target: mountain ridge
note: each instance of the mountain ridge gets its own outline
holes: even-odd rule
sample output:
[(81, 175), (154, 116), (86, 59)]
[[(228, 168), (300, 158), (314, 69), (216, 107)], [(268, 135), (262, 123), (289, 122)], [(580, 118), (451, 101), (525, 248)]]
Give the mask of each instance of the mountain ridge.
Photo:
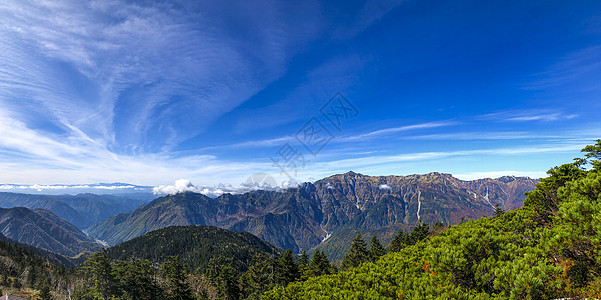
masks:
[(534, 189), (537, 180), (528, 178), (483, 179), (476, 181), (462, 181), (449, 174), (435, 172), (402, 176), (370, 176), (352, 172), (325, 177), (313, 183), (306, 183), (280, 192), (259, 190), (241, 194), (225, 194), (213, 199), (200, 194), (184, 193), (161, 197), (136, 209), (132, 212), (115, 215), (89, 228), (89, 234), (112, 245), (152, 230), (171, 225), (209, 225), (239, 231), (247, 231), (283, 249), (291, 249), (296, 252), (310, 249), (318, 245), (329, 235), (346, 226), (356, 226), (351, 229), (372, 228), (388, 228), (394, 230), (404, 226), (411, 226), (420, 221), (432, 223), (441, 222), (448, 224), (458, 224), (462, 219), (473, 219), (492, 214), (496, 204), (507, 209), (520, 205), (525, 197), (522, 192)]
[(0, 207), (6, 208), (19, 207), (26, 207), (30, 209), (42, 208), (51, 210), (62, 218), (77, 226), (80, 229), (84, 229), (95, 223), (100, 222), (113, 215), (122, 212), (129, 212), (147, 201), (140, 199), (110, 195), (99, 195), (87, 193), (83, 193), (75, 195), (44, 195), (26, 194), (7, 192), (0, 192)]
[(149, 232), (143, 235), (107, 249), (106, 253), (109, 258), (122, 260), (141, 259), (147, 259), (154, 263), (160, 264), (172, 256), (179, 256), (183, 264), (192, 271), (197, 271), (204, 274), (212, 260), (223, 259), (222, 264), (231, 264), (237, 271), (241, 273), (247, 270), (252, 260), (262, 255), (266, 257), (272, 257), (281, 254), (280, 249), (247, 232), (236, 232), (212, 226), (194, 225), (186, 226), (171, 226)]
[(57, 215), (51, 211), (46, 209), (39, 209), (31, 210), (24, 207), (7, 208), (0, 208), (0, 233), (12, 240), (61, 254), (68, 257), (74, 257), (84, 252), (96, 251), (100, 249), (100, 245), (80, 230), (74, 225), (62, 219)]

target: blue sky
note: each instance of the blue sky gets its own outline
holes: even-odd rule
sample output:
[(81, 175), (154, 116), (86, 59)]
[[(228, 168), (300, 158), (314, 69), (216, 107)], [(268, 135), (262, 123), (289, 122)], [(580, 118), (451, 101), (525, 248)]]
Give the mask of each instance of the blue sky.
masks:
[[(467, 179), (510, 175), (543, 176), (546, 169), (579, 156), (579, 149), (601, 137), (601, 1), (278, 1), (62, 1), (7, 1), (0, 2), (0, 183), (35, 184), (122, 182), (144, 185), (168, 184), (184, 177), (199, 185), (239, 184), (258, 171), (272, 175), (278, 183), (287, 180), (308, 181), (351, 170), (371, 175), (401, 175), (439, 171)], [(329, 111), (331, 103), (354, 107), (334, 125), (320, 110)], [(318, 128), (325, 140), (308, 139), (307, 130)], [(343, 97), (327, 102), (339, 92)], [(280, 169), (274, 162), (287, 163)]]

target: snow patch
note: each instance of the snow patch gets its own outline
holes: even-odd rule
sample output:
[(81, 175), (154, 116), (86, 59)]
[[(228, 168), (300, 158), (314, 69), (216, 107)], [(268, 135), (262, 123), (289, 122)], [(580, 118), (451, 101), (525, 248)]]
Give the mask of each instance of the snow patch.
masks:
[(322, 240), (322, 242), (324, 242), (331, 237), (332, 234), (327, 232), (323, 227), (324, 226), (320, 224), (320, 226), (321, 230), (325, 232), (326, 234), (325, 236)]
[(418, 189), (418, 204), (417, 217), (419, 221), (421, 219), (420, 216), (421, 204), (420, 197), (421, 199), (421, 193)]

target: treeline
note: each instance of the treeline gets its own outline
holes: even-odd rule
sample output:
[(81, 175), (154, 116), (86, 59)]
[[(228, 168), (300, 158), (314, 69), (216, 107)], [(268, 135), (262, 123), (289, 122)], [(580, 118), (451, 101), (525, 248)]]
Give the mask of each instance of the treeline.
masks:
[[(316, 250), (311, 257), (305, 251), (299, 256), (287, 250), (278, 255), (267, 252), (257, 252), (248, 265), (243, 266), (236, 262), (240, 250), (227, 250), (233, 257), (220, 256), (210, 260), (208, 264), (197, 264), (198, 258), (187, 262), (178, 256), (171, 256), (159, 263), (145, 259), (130, 259), (124, 260), (111, 258), (118, 249), (109, 249), (93, 254), (78, 269), (69, 269), (59, 264), (55, 264), (29, 250), (7, 242), (0, 242), (0, 257), (10, 257), (10, 263), (5, 259), (0, 261), (0, 286), (4, 286), (7, 291), (34, 290), (29, 296), (35, 299), (231, 299), (260, 299), (264, 293), (278, 287), (284, 287), (291, 283), (302, 282), (314, 277), (333, 274), (354, 268), (366, 262), (374, 262), (388, 252), (374, 235), (371, 238), (369, 246), (358, 231), (340, 266), (331, 262), (322, 251)], [(389, 247), (394, 252), (425, 238), (432, 232), (429, 225), (421, 223), (410, 232), (400, 230)], [(144, 248), (136, 248), (140, 243), (134, 240), (133, 247), (127, 247), (136, 251)], [(194, 228), (180, 228), (176, 233), (181, 234), (181, 229), (194, 231)], [(226, 247), (233, 247), (233, 243), (226, 243)], [(247, 251), (240, 259), (247, 259)], [(193, 270), (188, 269), (188, 265), (197, 267)], [(217, 230), (212, 228), (200, 228), (204, 230)]]
[(386, 254), (375, 263), (366, 262), (345, 271), (275, 288), (264, 295), (264, 299), (306, 299), (325, 298), (364, 299), (520, 299), (601, 298), (601, 139), (596, 144), (583, 148), (584, 158), (578, 158), (573, 162), (548, 170), (548, 177), (541, 179), (535, 190), (528, 193), (523, 208), (505, 212), (497, 208), (494, 217), (487, 217), (457, 225), (417, 242), (409, 234), (398, 238), (399, 252)]
[(261, 254), (272, 256), (281, 254), (281, 250), (270, 244), (247, 232), (237, 232), (211, 226), (173, 226), (150, 232), (144, 235), (107, 249), (107, 256), (112, 259), (120, 260), (147, 259), (154, 263), (161, 263), (171, 256), (179, 256), (183, 264), (192, 272), (196, 274), (205, 274), (212, 260), (221, 257), (220, 263), (231, 265), (239, 276), (248, 269), (254, 257)]
[(231, 263), (227, 263), (224, 258), (212, 259), (205, 274), (192, 274), (184, 265), (178, 256), (172, 257), (158, 266), (153, 265), (149, 260), (136, 260), (126, 261), (109, 259), (105, 251), (97, 253), (84, 262), (80, 270), (82, 278), (87, 279), (75, 290), (74, 299), (258, 299), (265, 292), (277, 286), (285, 286), (292, 282), (305, 280), (311, 277), (336, 273), (337, 269), (322, 252), (316, 251), (311, 260), (305, 251), (298, 259), (291, 251), (287, 249), (279, 257), (257, 256), (248, 270), (240, 275)]
[(61, 264), (57, 264), (39, 255), (32, 250), (24, 247), (20, 244), (9, 240), (0, 240), (0, 295), (11, 292), (16, 294), (20, 291), (31, 291), (27, 296), (33, 296), (43, 300), (52, 299), (51, 290), (57, 291), (55, 293), (68, 294), (68, 289), (72, 288), (75, 279), (73, 270), (68, 268)]
[[(178, 256), (171, 257), (160, 265), (156, 265), (147, 260), (131, 260), (127, 261), (110, 259), (106, 251), (98, 252), (85, 261), (79, 272), (81, 277), (86, 279), (75, 289), (74, 299), (260, 299), (264, 293), (277, 287), (284, 287), (293, 282), (302, 282), (314, 277), (339, 273), (339, 267), (330, 261), (324, 253), (318, 250), (310, 257), (305, 251), (299, 256), (293, 254), (289, 249), (278, 256), (271, 256), (260, 254), (254, 257), (247, 271), (240, 273), (231, 260), (221, 257), (211, 260), (203, 273), (190, 271)], [(341, 269), (345, 270), (353, 268), (365, 262), (374, 262), (386, 254), (386, 250), (380, 243), (376, 237), (372, 236), (369, 247), (358, 232), (342, 262)], [(399, 232), (397, 240), (408, 242), (401, 236), (412, 236), (417, 241), (430, 232), (428, 224), (421, 224), (410, 233)]]

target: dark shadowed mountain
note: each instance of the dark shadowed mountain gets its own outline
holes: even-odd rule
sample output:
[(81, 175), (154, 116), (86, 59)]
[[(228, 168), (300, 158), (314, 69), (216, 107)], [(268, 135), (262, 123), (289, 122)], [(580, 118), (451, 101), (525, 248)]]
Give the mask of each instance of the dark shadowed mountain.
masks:
[(111, 195), (79, 194), (77, 195), (40, 195), (9, 193), (0, 193), (0, 207), (6, 208), (19, 207), (26, 207), (30, 209), (44, 208), (52, 211), (62, 218), (73, 224), (81, 229), (85, 229), (91, 225), (102, 221), (109, 217), (118, 213), (127, 212), (131, 211), (140, 205), (147, 202), (147, 195), (141, 194), (132, 195), (127, 197)]
[(61, 254), (69, 257), (73, 257), (87, 251), (96, 251), (100, 249), (101, 245), (90, 238), (84, 233), (72, 224), (62, 219), (52, 212), (45, 209), (38, 209), (32, 210), (22, 207), (17, 207), (8, 209), (0, 208), (0, 232), (8, 238), (18, 242), (27, 244)]
[(260, 255), (268, 258), (279, 254), (281, 250), (251, 234), (246, 232), (235, 232), (211, 226), (172, 226), (149, 232), (144, 235), (107, 249), (107, 254), (110, 258), (123, 260), (136, 259), (147, 259), (155, 263), (162, 263), (171, 256), (179, 256), (184, 264), (191, 270), (204, 273), (211, 259), (223, 258), (222, 264), (231, 264), (234, 269), (241, 273), (247, 270), (252, 260)]
[(446, 224), (458, 224), (462, 218), (473, 219), (493, 214), (495, 204), (507, 209), (520, 206), (525, 198), (523, 192), (533, 189), (537, 180), (521, 177), (506, 177), (473, 181), (462, 181), (448, 174), (434, 173), (404, 176), (368, 176), (352, 172), (327, 177), (314, 183), (304, 183), (300, 187), (288, 189), (282, 192), (266, 191), (255, 191), (240, 195), (225, 194), (212, 200), (202, 194), (186, 193), (163, 197), (141, 206), (132, 212), (115, 215), (103, 222), (90, 227), (89, 234), (113, 245), (133, 238), (149, 231), (172, 225), (210, 225), (237, 231), (247, 231), (279, 247), (296, 251), (312, 248), (336, 234), (340, 235), (353, 230), (369, 230), (384, 237), (389, 237), (400, 227), (411, 227), (420, 220), (429, 223), (442, 222)]

